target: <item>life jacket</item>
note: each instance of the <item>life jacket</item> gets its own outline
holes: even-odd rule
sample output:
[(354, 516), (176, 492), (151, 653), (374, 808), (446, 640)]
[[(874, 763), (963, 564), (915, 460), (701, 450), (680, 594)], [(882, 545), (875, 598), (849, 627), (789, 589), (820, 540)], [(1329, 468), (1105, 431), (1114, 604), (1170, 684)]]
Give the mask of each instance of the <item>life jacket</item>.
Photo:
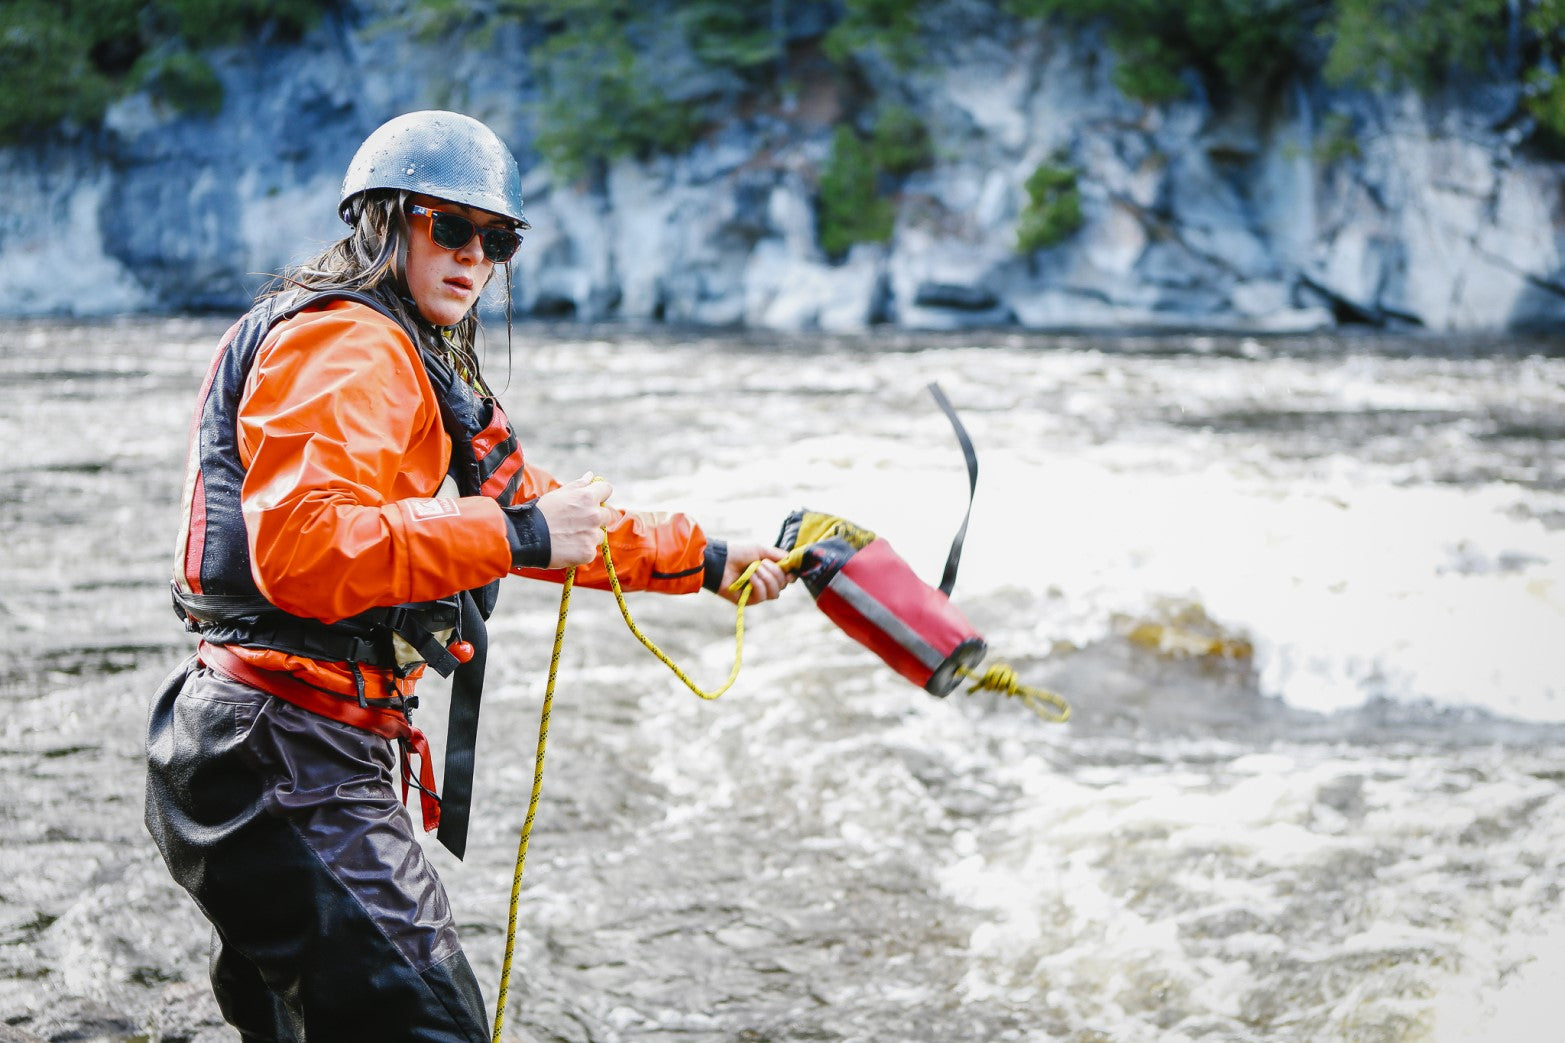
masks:
[[(185, 505), (173, 586), (173, 609), (206, 646), (242, 645), (268, 648), (351, 666), (357, 685), (357, 706), (328, 692), (313, 700), (283, 681), (258, 686), (308, 708), (362, 727), (366, 710), (394, 710), (407, 719), (417, 702), (413, 697), (382, 700), (365, 697), (361, 665), (387, 669), (400, 678), (422, 662), (453, 680), (444, 798), (433, 812), (426, 799), (425, 826), (440, 824), (440, 839), (460, 857), (464, 845), (473, 749), (486, 646), (484, 623), (495, 607), (499, 581), (440, 600), (377, 608), (331, 623), (287, 613), (264, 598), (252, 574), (240, 493), (245, 474), (238, 447), (238, 410), (249, 372), (264, 341), (275, 326), (326, 300), (351, 300), (399, 321), (383, 302), (365, 294), (336, 290), (270, 298), (256, 305), (228, 331), (214, 358), (193, 417), (184, 495)], [(406, 331), (418, 348), (452, 446), (448, 473), (461, 496), (487, 495), (510, 505), (523, 479), (523, 458), (515, 432), (496, 401), (473, 390), (450, 364), (411, 331)], [(394, 722), (380, 733), (406, 741), (411, 733)]]

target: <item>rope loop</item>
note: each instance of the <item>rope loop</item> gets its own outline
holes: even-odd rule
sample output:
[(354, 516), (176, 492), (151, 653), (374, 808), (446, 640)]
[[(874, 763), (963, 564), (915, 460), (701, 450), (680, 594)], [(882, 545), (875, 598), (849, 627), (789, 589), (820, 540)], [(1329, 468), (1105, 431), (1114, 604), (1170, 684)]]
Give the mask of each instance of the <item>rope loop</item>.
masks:
[(613, 592), (623, 619), (631, 632), (650, 653), (671, 670), (690, 691), (705, 701), (715, 700), (729, 690), (738, 678), (742, 664), (745, 607), (751, 591), (750, 580), (761, 561), (752, 562), (728, 588), (738, 593), (735, 629), (735, 655), (729, 675), (720, 686), (709, 692), (698, 686), (673, 659), (641, 632), (631, 615), (614, 568), (606, 533), (600, 548)]

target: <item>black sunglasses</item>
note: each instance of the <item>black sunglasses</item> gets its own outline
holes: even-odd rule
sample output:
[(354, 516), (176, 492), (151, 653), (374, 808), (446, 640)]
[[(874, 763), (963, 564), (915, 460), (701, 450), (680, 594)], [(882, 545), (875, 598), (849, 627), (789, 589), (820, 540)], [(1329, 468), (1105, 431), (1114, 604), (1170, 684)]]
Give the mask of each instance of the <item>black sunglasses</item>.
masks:
[(512, 229), (500, 227), (480, 227), (467, 218), (458, 214), (428, 208), (410, 203), (406, 208), (409, 214), (431, 217), (430, 236), (433, 243), (441, 248), (454, 251), (464, 248), (476, 234), (480, 239), (483, 255), (493, 263), (507, 263), (521, 245), (523, 237)]

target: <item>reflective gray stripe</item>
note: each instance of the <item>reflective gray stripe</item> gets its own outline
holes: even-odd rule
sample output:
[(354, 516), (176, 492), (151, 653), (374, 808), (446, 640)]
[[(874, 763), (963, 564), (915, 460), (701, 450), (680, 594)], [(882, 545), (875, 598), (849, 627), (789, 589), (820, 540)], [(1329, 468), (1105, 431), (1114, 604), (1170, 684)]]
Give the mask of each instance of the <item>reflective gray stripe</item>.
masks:
[(884, 605), (858, 585), (843, 572), (839, 571), (828, 584), (827, 589), (832, 591), (851, 607), (887, 635), (928, 669), (935, 670), (946, 658)]

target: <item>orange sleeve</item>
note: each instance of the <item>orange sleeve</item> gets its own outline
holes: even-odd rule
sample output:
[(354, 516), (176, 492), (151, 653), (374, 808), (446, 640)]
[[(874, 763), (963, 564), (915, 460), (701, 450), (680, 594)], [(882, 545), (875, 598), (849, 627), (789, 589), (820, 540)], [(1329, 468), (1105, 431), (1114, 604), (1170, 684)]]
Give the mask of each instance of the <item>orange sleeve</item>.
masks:
[(449, 463), (450, 442), (441, 425), (438, 404), (413, 344), (396, 324), (365, 305), (339, 300), (278, 325), (263, 343), (249, 375), (238, 418), (240, 456), (247, 469), (241, 493), (254, 577), (263, 595), (285, 611), (330, 622), (373, 607), (442, 597), (492, 581), (511, 569), (507, 527), (497, 502), (487, 497), (435, 498)]
[[(654, 591), (664, 593), (688, 593), (701, 590), (704, 574), (707, 539), (701, 528), (685, 515), (623, 511), (609, 505), (619, 513), (619, 520), (607, 529), (610, 551), (621, 588), (627, 591)], [(517, 498), (518, 502), (528, 501), (563, 484), (551, 475), (528, 462)], [(578, 567), (574, 584), (595, 589), (611, 589), (601, 553), (591, 564)], [(516, 569), (518, 575), (563, 583), (565, 570), (542, 569)]]

